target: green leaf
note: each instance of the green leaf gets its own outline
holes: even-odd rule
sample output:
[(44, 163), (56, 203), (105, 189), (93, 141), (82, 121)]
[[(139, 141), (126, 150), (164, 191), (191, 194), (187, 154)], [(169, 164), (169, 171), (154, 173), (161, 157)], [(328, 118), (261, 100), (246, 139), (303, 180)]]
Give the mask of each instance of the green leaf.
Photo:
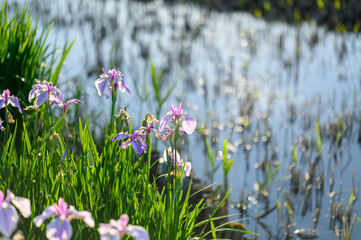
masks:
[(232, 160), (227, 160), (226, 166), (225, 169), (226, 174), (228, 174), (228, 173), (232, 167), (234, 163), (234, 161)]
[(265, 188), (270, 180), (273, 176), (278, 170), (281, 164), (280, 164), (276, 166), (273, 170), (270, 175), (268, 175), (267, 179), (263, 182), (259, 188), (258, 192), (259, 190), (259, 192)]
[(292, 148), (293, 150), (292, 159), (296, 164), (298, 161), (298, 155), (297, 148), (298, 147), (294, 146)]
[(217, 238), (216, 231), (214, 231), (215, 227), (213, 222), (211, 219), (210, 223), (212, 232), (212, 236), (215, 240)]
[(156, 71), (152, 58), (150, 60), (152, 76), (153, 87), (156, 94), (156, 98), (158, 102), (159, 105), (161, 102), (159, 90), (157, 75)]
[(322, 148), (321, 135), (319, 123), (317, 119), (315, 121), (316, 132), (317, 134), (317, 138), (318, 152), (320, 153), (322, 152)]
[(351, 205), (354, 199), (354, 191), (352, 191), (349, 199), (349, 205)]

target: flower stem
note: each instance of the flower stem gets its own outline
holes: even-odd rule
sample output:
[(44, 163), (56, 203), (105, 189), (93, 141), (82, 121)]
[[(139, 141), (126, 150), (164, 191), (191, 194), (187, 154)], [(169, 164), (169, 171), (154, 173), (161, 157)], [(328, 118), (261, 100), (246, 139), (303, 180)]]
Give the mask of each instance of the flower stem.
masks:
[(49, 116), (50, 126), (53, 126), (53, 116), (51, 110), (50, 102), (49, 100), (47, 105)]
[(110, 133), (112, 132), (114, 125), (114, 118), (115, 110), (116, 96), (116, 92), (114, 91), (112, 91), (112, 100), (111, 113), (110, 128)]

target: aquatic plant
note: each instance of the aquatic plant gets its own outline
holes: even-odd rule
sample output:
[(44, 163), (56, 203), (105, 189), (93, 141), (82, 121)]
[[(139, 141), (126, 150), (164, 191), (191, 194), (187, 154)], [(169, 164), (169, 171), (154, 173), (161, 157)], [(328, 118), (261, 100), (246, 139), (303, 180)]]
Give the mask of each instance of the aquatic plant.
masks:
[(0, 89), (8, 89), (18, 97), (21, 105), (25, 105), (26, 95), (30, 90), (34, 83), (34, 79), (44, 76), (50, 77), (49, 81), (55, 85), (66, 57), (75, 41), (73, 41), (68, 47), (66, 43), (60, 56), (57, 62), (57, 46), (47, 43), (47, 38), (52, 28), (52, 24), (48, 24), (44, 29), (39, 29), (38, 24), (33, 22), (26, 4), (22, 9), (19, 15), (17, 10), (12, 17), (9, 11), (5, 0), (1, 7), (0, 16), (0, 41), (2, 46), (0, 49)]
[(131, 90), (127, 87), (125, 83), (124, 76), (120, 71), (118, 67), (118, 69), (114, 68), (107, 71), (109, 72), (106, 72), (102, 67), (103, 74), (101, 74), (99, 78), (95, 81), (95, 86), (97, 90), (99, 96), (100, 96), (105, 93), (107, 100), (111, 94), (112, 100), (111, 111), (110, 128), (112, 131), (112, 129), (114, 125), (114, 120), (115, 106), (117, 98), (117, 92), (118, 88), (119, 88), (121, 92), (126, 92), (131, 93)]
[(138, 156), (139, 156), (146, 150), (147, 146), (144, 141), (145, 135), (145, 134), (139, 131), (134, 131), (133, 135), (132, 133), (131, 135), (126, 132), (124, 134), (123, 132), (119, 133), (113, 138), (112, 142), (119, 140), (128, 139), (122, 143), (121, 148), (125, 148), (130, 145), (131, 145), (133, 149), (137, 152)]
[(0, 108), (6, 108), (7, 111), (7, 107), (9, 104), (14, 107), (17, 107), (20, 113), (22, 113), (22, 111), (18, 98), (13, 95), (14, 96), (10, 96), (10, 92), (7, 88), (7, 90), (4, 90), (2, 94), (0, 96)]
[(100, 96), (105, 93), (107, 99), (109, 98), (112, 92), (117, 93), (117, 89), (119, 88), (121, 92), (125, 92), (126, 91), (130, 93), (131, 93), (131, 91), (125, 84), (124, 76), (119, 70), (114, 68), (110, 70), (109, 69), (107, 73), (102, 67), (103, 74), (101, 74), (99, 78), (95, 81), (95, 85), (97, 89), (97, 91), (99, 95)]
[(156, 123), (157, 125), (159, 121), (151, 114), (149, 113), (147, 113), (145, 121), (145, 126), (140, 127), (139, 131), (143, 131), (147, 134), (148, 138), (151, 132), (152, 132), (156, 134), (156, 135), (160, 133), (158, 131), (155, 127)]
[(38, 106), (41, 106), (44, 102), (48, 101), (49, 104), (51, 104), (61, 99), (62, 99), (62, 94), (60, 90), (55, 86), (53, 86), (53, 83), (46, 80), (42, 82), (36, 79), (35, 78), (36, 84), (33, 85), (32, 89), (29, 93), (28, 99), (30, 103), (35, 97), (35, 101), (34, 104)]
[[(30, 209), (24, 216), (33, 215), (34, 219), (25, 219), (3, 234), (10, 237), (17, 227), (27, 239), (40, 239), (46, 237), (50, 239), (99, 239), (109, 237), (109, 233), (115, 239), (124, 237), (124, 233), (137, 239), (179, 239), (202, 238), (210, 232), (195, 233), (194, 229), (210, 223), (214, 226), (215, 214), (220, 206), (213, 211), (208, 221), (197, 223), (197, 218), (206, 207), (202, 199), (195, 202), (189, 199), (198, 193), (191, 194), (192, 180), (188, 185), (184, 184), (186, 177), (190, 176), (191, 162), (170, 158), (167, 179), (163, 186), (158, 185), (149, 169), (158, 162), (152, 158), (152, 142), (161, 139), (165, 145), (172, 145), (165, 152), (166, 156), (177, 152), (177, 142), (181, 133), (192, 134), (196, 127), (196, 119), (184, 111), (181, 103), (179, 108), (171, 106), (171, 110), (160, 122), (161, 127), (155, 128), (159, 121), (149, 113), (138, 130), (132, 131), (132, 120), (124, 107), (117, 121), (113, 121), (117, 90), (132, 92), (125, 84), (124, 76), (115, 68), (100, 75), (95, 84), (99, 95), (105, 94), (108, 99), (112, 94), (112, 110), (110, 127), (104, 122), (104, 142), (96, 142), (88, 119), (79, 119), (79, 123), (72, 126), (72, 134), (76, 136), (70, 141), (70, 130), (66, 123), (66, 115), (69, 104), (81, 102), (77, 99), (64, 101), (61, 91), (55, 86), (60, 67), (49, 80), (40, 80), (33, 78), (35, 83), (29, 91), (22, 89), (22, 96), (28, 95), (28, 99), (33, 104), (25, 109), (35, 109), (33, 118), (28, 118), (23, 122), (16, 120), (18, 128), (8, 129), (5, 134), (1, 133), (0, 158), (1, 186), (5, 188), (16, 189), (16, 195), (28, 197), (32, 204), (32, 208), (23, 208), (19, 210)], [(19, 108), (25, 101), (18, 100), (19, 104), (15, 104), (8, 93), (0, 104), (10, 104)], [(51, 110), (55, 105), (62, 111), (60, 116)], [(172, 91), (168, 91), (164, 98), (159, 98), (161, 106)], [(8, 207), (9, 201), (5, 200), (0, 204), (3, 208)], [(16, 207), (18, 198), (11, 198), (11, 203)], [(120, 147), (112, 142), (118, 140), (123, 141)], [(64, 124), (68, 133), (68, 139), (64, 137)], [(41, 227), (49, 218), (53, 218), (45, 227)], [(137, 225), (128, 225), (130, 215), (132, 222)], [(108, 225), (99, 223), (111, 221)], [(71, 221), (78, 218), (84, 221)], [(173, 123), (174, 127), (170, 128), (169, 123)], [(49, 77), (49, 73), (40, 76)], [(113, 220), (122, 215), (118, 221)], [(13, 209), (7, 213), (14, 213)], [(54, 201), (58, 202), (49, 206)]]
[(162, 131), (167, 126), (169, 122), (172, 122), (176, 127), (180, 126), (180, 121), (183, 116), (184, 120), (182, 122), (182, 128), (179, 130), (182, 130), (188, 134), (190, 134), (195, 130), (196, 124), (196, 119), (182, 110), (182, 104), (181, 102), (179, 108), (177, 107), (173, 107), (173, 105), (171, 105), (171, 111), (168, 112), (160, 121), (159, 127), (159, 131)]
[(57, 104), (59, 108), (62, 112), (64, 116), (65, 115), (67, 111), (68, 106), (73, 103), (76, 104), (81, 104), (81, 101), (77, 99), (72, 99), (65, 102), (64, 103), (62, 99), (57, 99), (53, 101), (52, 104), (53, 106), (53, 104)]
[(82, 211), (80, 212), (76, 210), (73, 206), (68, 207), (68, 204), (61, 198), (58, 199), (58, 204), (54, 203), (53, 205), (46, 208), (42, 214), (34, 218), (34, 223), (38, 228), (43, 224), (46, 219), (56, 216), (54, 220), (47, 225), (46, 230), (46, 237), (53, 240), (58, 239), (64, 240), (71, 239), (73, 232), (72, 227), (70, 223), (73, 219), (80, 219), (84, 221), (89, 227), (94, 227), (95, 225), (94, 221), (90, 213), (86, 211)]

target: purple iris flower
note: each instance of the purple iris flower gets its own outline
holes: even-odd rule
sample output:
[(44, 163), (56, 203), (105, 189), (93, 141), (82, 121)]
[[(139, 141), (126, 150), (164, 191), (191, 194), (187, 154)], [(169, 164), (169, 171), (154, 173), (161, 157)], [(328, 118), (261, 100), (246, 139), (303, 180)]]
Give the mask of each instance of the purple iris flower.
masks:
[(158, 134), (160, 133), (156, 130), (155, 126), (159, 121), (155, 119), (156, 118), (152, 115), (148, 113), (147, 112), (146, 125), (147, 126), (143, 126), (138, 130), (141, 131), (145, 131), (147, 134), (148, 135), (152, 132), (156, 133), (154, 134)]
[(2, 191), (0, 191), (0, 232), (7, 237), (10, 237), (12, 233), (16, 230), (19, 219), (16, 209), (13, 207), (15, 206), (25, 218), (29, 217), (31, 214), (31, 207), (30, 200), (21, 197), (17, 197), (9, 190), (7, 190), (7, 196), (4, 200), (4, 195)]
[(139, 131), (134, 131), (133, 135), (132, 133), (131, 135), (126, 132), (124, 133), (122, 132), (118, 134), (113, 138), (112, 142), (116, 141), (117, 140), (122, 140), (128, 138), (126, 141), (124, 141), (120, 147), (124, 149), (128, 146), (131, 145), (133, 149), (137, 152), (138, 156), (142, 156), (140, 155), (146, 150), (147, 146), (144, 141), (144, 139), (146, 136), (146, 134)]
[(14, 96), (10, 96), (10, 91), (8, 90), (4, 90), (2, 94), (0, 96), (0, 108), (3, 108), (10, 104), (14, 107), (18, 107), (19, 112), (22, 113), (22, 108), (21, 110), (20, 104), (18, 98)]
[(125, 84), (124, 76), (119, 70), (114, 68), (110, 70), (109, 69), (107, 73), (102, 67), (103, 72), (100, 76), (95, 82), (95, 85), (97, 89), (99, 96), (101, 96), (105, 91), (106, 98), (108, 99), (110, 95), (112, 90), (116, 93), (118, 86), (120, 90), (122, 92), (128, 91), (127, 92), (131, 93), (131, 91)]
[(94, 227), (95, 225), (94, 221), (89, 211), (83, 211), (79, 212), (71, 205), (68, 209), (68, 204), (60, 197), (57, 205), (55, 202), (52, 206), (48, 206), (43, 212), (42, 214), (34, 218), (34, 222), (37, 227), (39, 227), (43, 224), (46, 219), (56, 216), (54, 220), (47, 225), (46, 230), (46, 238), (54, 240), (66, 240), (71, 239), (72, 233), (73, 232), (72, 227), (70, 223), (72, 219), (81, 219), (90, 227)]
[[(183, 159), (181, 159), (179, 154), (176, 150), (172, 151), (172, 149), (170, 146), (169, 148), (164, 150), (163, 157), (164, 161), (167, 161), (167, 153), (168, 151), (168, 155), (171, 160), (171, 162), (173, 165), (175, 161), (176, 163), (176, 167), (178, 168), (177, 173), (181, 173), (182, 172), (184, 166), (184, 172), (186, 176), (189, 176), (191, 171), (191, 163), (189, 162), (184, 163)], [(185, 167), (184, 165), (185, 163)]]
[(63, 114), (65, 114), (69, 105), (72, 103), (81, 104), (81, 101), (77, 99), (72, 99), (65, 102), (63, 102), (62, 97), (61, 99), (57, 99), (52, 102), (52, 106), (53, 104), (57, 104), (59, 108), (60, 109), (61, 109)]
[(117, 221), (111, 219), (109, 224), (100, 223), (99, 226), (98, 231), (102, 240), (119, 240), (123, 238), (126, 234), (131, 237), (132, 237), (136, 240), (150, 240), (149, 234), (148, 233), (145, 228), (135, 225), (128, 225), (129, 219), (129, 218), (127, 214), (123, 214)]
[(53, 82), (48, 82), (45, 80), (42, 82), (36, 79), (34, 80), (38, 83), (34, 85), (32, 89), (29, 93), (29, 102), (31, 102), (33, 98), (36, 98), (35, 103), (38, 106), (42, 105), (45, 101), (49, 101), (51, 103), (56, 100), (62, 98), (62, 96), (61, 92), (57, 87), (53, 86)]
[[(175, 133), (175, 129), (173, 129), (168, 126), (165, 127), (165, 132), (162, 134), (158, 132), (156, 133), (156, 137), (160, 139), (165, 145), (166, 146), (167, 146), (167, 142), (170, 138), (170, 141), (172, 141), (172, 139)], [(183, 127), (180, 127), (180, 133), (187, 134), (184, 130)]]
[(171, 107), (171, 111), (170, 111), (161, 119), (159, 127), (159, 131), (161, 131), (167, 126), (170, 121), (175, 125), (179, 123), (181, 118), (183, 117), (184, 119), (182, 123), (183, 130), (188, 134), (190, 134), (195, 130), (196, 124), (196, 119), (182, 110), (182, 104), (181, 102), (179, 108), (175, 107), (175, 109), (172, 104)]

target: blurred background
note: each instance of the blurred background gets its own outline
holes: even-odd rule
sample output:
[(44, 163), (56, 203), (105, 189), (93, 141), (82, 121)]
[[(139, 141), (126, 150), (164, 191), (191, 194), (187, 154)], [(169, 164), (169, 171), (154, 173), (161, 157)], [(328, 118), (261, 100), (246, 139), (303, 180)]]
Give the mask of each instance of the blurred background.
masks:
[[(241, 213), (242, 223), (249, 231), (258, 232), (259, 236), (245, 235), (245, 239), (299, 239), (303, 237), (323, 239), (347, 239), (343, 234), (353, 230), (352, 240), (361, 234), (361, 219), (354, 218), (361, 207), (359, 195), (361, 160), (361, 116), (360, 112), (361, 68), (361, 37), (359, 33), (361, 6), (356, 0), (232, 0), (228, 1), (212, 0), (187, 1), (75, 0), (52, 1), (48, 0), (10, 0), (6, 3), (12, 13), (27, 3), (34, 22), (37, 18), (40, 29), (54, 20), (47, 42), (61, 46), (76, 39), (66, 59), (57, 84), (65, 95), (78, 98), (83, 102), (77, 115), (88, 116), (100, 139), (104, 124), (110, 115), (111, 101), (97, 95), (94, 83), (104, 66), (106, 71), (114, 66), (119, 67), (133, 93), (118, 94), (117, 111), (126, 105), (136, 127), (148, 112), (159, 118), (168, 113), (170, 104), (177, 105), (182, 101), (184, 110), (197, 119), (197, 131), (183, 140), (180, 155), (192, 163), (193, 178), (201, 185), (214, 184), (209, 198), (219, 198), (228, 189), (232, 188), (226, 211), (230, 214)], [(152, 83), (151, 58), (158, 76), (162, 96), (175, 85), (174, 91), (161, 107), (157, 102)], [(233, 215), (229, 220), (241, 218)], [(156, 146), (162, 152), (162, 144)], [(63, 49), (59, 47), (59, 56)]]

